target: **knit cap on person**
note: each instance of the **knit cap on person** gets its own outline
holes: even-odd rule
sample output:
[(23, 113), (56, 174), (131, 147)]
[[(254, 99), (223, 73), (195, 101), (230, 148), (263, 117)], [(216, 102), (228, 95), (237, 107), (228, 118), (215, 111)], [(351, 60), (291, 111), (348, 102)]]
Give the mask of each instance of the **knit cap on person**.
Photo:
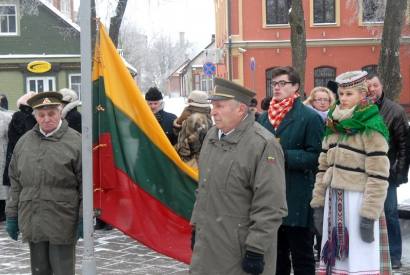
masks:
[(151, 87), (145, 95), (145, 100), (150, 101), (158, 101), (163, 99), (162, 93), (155, 87)]
[(193, 90), (188, 97), (188, 105), (197, 107), (206, 108), (210, 107), (210, 106), (207, 93), (203, 91), (197, 90)]
[(348, 71), (337, 76), (335, 81), (338, 83), (339, 88), (349, 88), (366, 86), (367, 87), (365, 82), (367, 78), (367, 72), (365, 71)]

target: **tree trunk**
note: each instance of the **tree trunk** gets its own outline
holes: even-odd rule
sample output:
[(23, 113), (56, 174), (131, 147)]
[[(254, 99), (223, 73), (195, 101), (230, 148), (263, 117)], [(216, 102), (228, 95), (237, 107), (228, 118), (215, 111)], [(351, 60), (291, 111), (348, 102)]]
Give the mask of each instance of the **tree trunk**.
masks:
[(299, 92), (303, 98), (305, 95), (304, 90), (306, 58), (306, 38), (305, 27), (303, 6), (302, 0), (293, 0), (291, 6), (291, 11), (289, 17), (289, 21), (291, 29), (291, 36), (292, 58), (292, 65), (299, 74), (301, 79), (301, 83), (300, 85)]
[(382, 39), (378, 67), (378, 74), (383, 85), (383, 89), (385, 96), (393, 100), (397, 100), (399, 98), (402, 86), (402, 76), (400, 72), (399, 52), (400, 48), (400, 38), (403, 22), (405, 18), (405, 13), (407, 4), (407, 0), (387, 0)]
[(124, 14), (127, 4), (128, 0), (118, 0), (115, 16), (111, 17), (110, 23), (109, 34), (109, 35), (113, 42), (116, 47), (118, 47), (118, 44), (119, 32)]

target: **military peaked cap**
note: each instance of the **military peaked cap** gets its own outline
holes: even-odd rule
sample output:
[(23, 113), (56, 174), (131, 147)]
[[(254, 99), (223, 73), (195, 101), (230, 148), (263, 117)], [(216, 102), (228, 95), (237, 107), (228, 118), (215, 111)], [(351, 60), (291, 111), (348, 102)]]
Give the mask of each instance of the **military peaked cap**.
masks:
[(225, 100), (234, 99), (240, 102), (244, 103), (249, 106), (251, 99), (255, 96), (255, 92), (252, 91), (242, 86), (231, 81), (220, 78), (214, 78), (214, 87), (213, 94), (208, 98), (213, 101), (218, 100)]
[(41, 92), (28, 99), (27, 104), (30, 106), (34, 109), (49, 106), (57, 106), (61, 104), (62, 102), (62, 94), (61, 94), (57, 92)]

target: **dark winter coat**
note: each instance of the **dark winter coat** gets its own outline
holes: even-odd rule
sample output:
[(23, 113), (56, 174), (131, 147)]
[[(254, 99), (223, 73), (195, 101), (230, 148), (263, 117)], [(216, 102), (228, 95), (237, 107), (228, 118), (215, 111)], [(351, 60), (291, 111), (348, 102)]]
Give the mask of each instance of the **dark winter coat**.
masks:
[(174, 134), (173, 129), (173, 123), (177, 116), (171, 113), (161, 110), (156, 113), (155, 112), (155, 116), (165, 133), (172, 145), (175, 145), (177, 141), (178, 136)]
[(20, 139), (15, 148), (10, 166), (10, 179), (11, 185), (9, 198), (6, 205), (6, 217), (18, 217), (18, 225), (23, 237), (23, 241), (29, 241), (36, 242), (47, 241), (53, 244), (73, 244), (77, 241), (76, 234), (77, 225), (81, 214), (82, 192), (81, 135), (76, 131), (69, 127), (67, 122), (63, 120), (60, 129), (47, 138), (41, 133), (38, 124)]
[(407, 150), (407, 141), (409, 133), (409, 126), (406, 114), (403, 108), (398, 104), (385, 97), (383, 93), (381, 98), (376, 103), (380, 110), (380, 114), (383, 118), (389, 130), (390, 138), (388, 156), (390, 163), (390, 170), (389, 183), (392, 184), (399, 185), (408, 181), (408, 172), (409, 170)]
[(8, 174), (8, 169), (11, 159), (14, 148), (21, 136), (25, 134), (28, 130), (32, 129), (37, 122), (36, 121), (32, 113), (33, 109), (26, 105), (19, 105), (19, 111), (14, 113), (10, 122), (8, 130), (8, 143), (6, 153), (6, 159), (5, 168), (3, 174), (3, 185), (10, 185), (10, 182)]
[(67, 120), (68, 124), (68, 126), (77, 131), (81, 134), (81, 127), (82, 123), (81, 118), (81, 113), (77, 111), (77, 107), (78, 105), (79, 107), (80, 103), (79, 101), (74, 101), (65, 105), (62, 111), (62, 117)]
[(218, 137), (218, 130), (215, 126), (209, 130), (202, 147), (199, 162), (199, 176), (198, 193), (191, 220), (196, 229), (195, 244), (192, 257), (190, 275), (212, 275), (216, 274), (237, 275), (247, 274), (242, 270), (241, 263), (246, 250), (259, 253), (264, 255), (265, 267), (263, 275), (274, 274), (276, 267), (277, 231), (287, 211), (285, 198), (284, 165), (283, 153), (279, 145), (268, 131), (255, 122), (253, 115), (248, 115), (233, 132), (228, 135), (221, 141)]
[(321, 149), (321, 144), (324, 131), (323, 122), (320, 116), (313, 110), (303, 105), (300, 99), (296, 99), (292, 108), (286, 115), (280, 124), (276, 132), (269, 120), (267, 112), (263, 113), (259, 119), (261, 124), (277, 137), (281, 145), (285, 155), (286, 195), (288, 206), (288, 215), (284, 220), (283, 224), (290, 226), (310, 227), (312, 220), (312, 210), (310, 207), (310, 202), (312, 198), (312, 191), (314, 186), (315, 174), (318, 164), (318, 159)]

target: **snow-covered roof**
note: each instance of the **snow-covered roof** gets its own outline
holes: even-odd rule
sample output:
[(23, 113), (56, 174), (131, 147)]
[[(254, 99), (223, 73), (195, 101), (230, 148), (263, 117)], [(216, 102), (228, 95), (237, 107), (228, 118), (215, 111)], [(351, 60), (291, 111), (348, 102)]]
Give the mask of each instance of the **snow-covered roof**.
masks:
[(49, 9), (54, 13), (61, 18), (68, 24), (74, 28), (78, 31), (80, 31), (80, 27), (69, 18), (60, 11), (50, 3), (44, 0), (37, 0)]

